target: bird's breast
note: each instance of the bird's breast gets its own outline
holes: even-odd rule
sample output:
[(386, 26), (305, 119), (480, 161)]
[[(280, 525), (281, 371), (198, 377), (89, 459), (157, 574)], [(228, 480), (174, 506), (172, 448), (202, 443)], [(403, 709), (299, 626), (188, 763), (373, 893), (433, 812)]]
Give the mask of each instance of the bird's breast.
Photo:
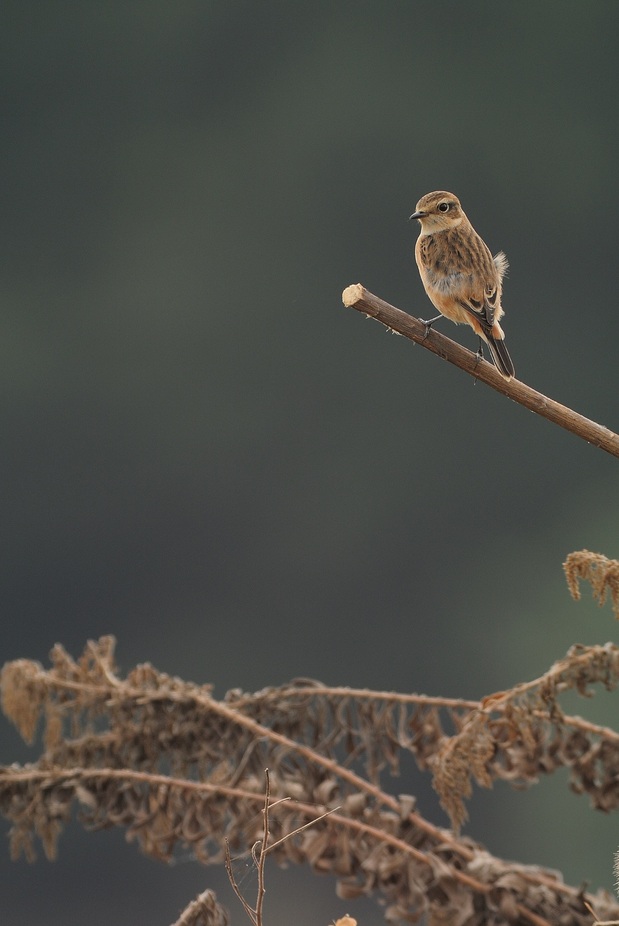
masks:
[(462, 270), (449, 252), (435, 243), (434, 236), (425, 235), (417, 240), (416, 257), (421, 276), (426, 289), (447, 296), (458, 293), (471, 285), (471, 274)]

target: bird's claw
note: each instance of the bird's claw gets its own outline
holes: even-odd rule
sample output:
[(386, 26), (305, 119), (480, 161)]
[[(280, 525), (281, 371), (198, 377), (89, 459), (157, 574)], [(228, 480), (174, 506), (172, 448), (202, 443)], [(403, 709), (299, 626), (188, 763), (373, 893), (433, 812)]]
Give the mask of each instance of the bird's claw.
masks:
[(441, 318), (443, 314), (439, 314), (439, 315), (429, 320), (419, 319), (420, 323), (424, 325), (425, 329), (423, 340), (427, 338), (429, 332), (433, 324)]

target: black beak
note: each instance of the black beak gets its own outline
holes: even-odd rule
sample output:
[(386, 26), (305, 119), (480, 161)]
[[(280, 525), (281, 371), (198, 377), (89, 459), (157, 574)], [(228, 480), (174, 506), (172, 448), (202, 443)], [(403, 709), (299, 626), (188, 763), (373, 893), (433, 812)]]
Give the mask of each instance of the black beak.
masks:
[(419, 211), (415, 212), (409, 217), (409, 221), (415, 219), (419, 219), (427, 215), (427, 213), (423, 211)]

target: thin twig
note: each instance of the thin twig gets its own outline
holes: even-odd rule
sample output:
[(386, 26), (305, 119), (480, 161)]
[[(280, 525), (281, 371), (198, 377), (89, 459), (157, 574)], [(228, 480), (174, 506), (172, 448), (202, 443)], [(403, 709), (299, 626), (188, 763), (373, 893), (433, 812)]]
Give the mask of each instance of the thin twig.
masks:
[(338, 806), (325, 812), (319, 816), (298, 827), (267, 847), (265, 854), (271, 851), (285, 841), (291, 838), (307, 828), (312, 826), (324, 818), (340, 810), (341, 806)]
[[(262, 913), (265, 891), (265, 863), (268, 852), (308, 827), (313, 825), (325, 817), (335, 813), (340, 807), (329, 810), (292, 831), (272, 844), (268, 845), (270, 833), (269, 816), (270, 808), (290, 799), (281, 799), (270, 804), (270, 778), (269, 769), (265, 768), (265, 782), (264, 801), (262, 813), (263, 817), (263, 838), (252, 846), (251, 853), (258, 875), (258, 885), (255, 909), (251, 907), (242, 895), (232, 869), (232, 863), (228, 840), (225, 840), (225, 868), (232, 887), (235, 893), (240, 900), (246, 913), (254, 926), (263, 926)], [(256, 851), (259, 844), (260, 850)]]
[(527, 408), (616, 457), (619, 457), (619, 435), (536, 391), (529, 386), (515, 379), (506, 381), (491, 363), (479, 359), (477, 355), (432, 329), (428, 330), (422, 321), (389, 304), (367, 290), (360, 284), (354, 284), (343, 290), (342, 299), (344, 304), (376, 319), (393, 331), (406, 337), (456, 366)]
[[(262, 913), (265, 891), (265, 870), (266, 856), (270, 848), (268, 844), (270, 834), (269, 815), (270, 807), (282, 803), (285, 798), (270, 804), (270, 778), (269, 769), (265, 768), (265, 776), (264, 802), (262, 811), (263, 821), (263, 832), (262, 839), (254, 843), (250, 852), (258, 874), (258, 883), (255, 909), (252, 908), (242, 895), (232, 869), (232, 863), (228, 840), (225, 840), (225, 865), (228, 878), (235, 893), (241, 902), (246, 913), (254, 926), (263, 926)], [(284, 840), (280, 840), (273, 845), (277, 845)]]
[(265, 879), (264, 875), (268, 841), (270, 836), (269, 817), (270, 787), (270, 778), (269, 769), (265, 768), (265, 797), (263, 809), (263, 836), (261, 844), (258, 862), (258, 886), (256, 908), (256, 926), (262, 926), (262, 910), (265, 891)]
[(256, 926), (255, 911), (247, 902), (244, 898), (236, 880), (232, 867), (232, 862), (228, 840), (226, 837), (225, 842), (225, 867), (227, 875), (234, 892), (240, 901), (247, 915), (253, 924)]
[(614, 920), (608, 921), (601, 921), (598, 919), (594, 909), (587, 901), (583, 901), (584, 905), (590, 912), (594, 919), (592, 926), (619, 926), (619, 921)]

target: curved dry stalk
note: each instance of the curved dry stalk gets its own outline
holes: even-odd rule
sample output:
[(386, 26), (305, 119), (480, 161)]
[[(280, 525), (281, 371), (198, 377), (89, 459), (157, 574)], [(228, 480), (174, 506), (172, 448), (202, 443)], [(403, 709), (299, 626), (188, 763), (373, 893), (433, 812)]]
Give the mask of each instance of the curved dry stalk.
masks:
[[(203, 792), (223, 796), (229, 800), (236, 797), (255, 804), (263, 802), (262, 817), (264, 821), (261, 837), (251, 846), (251, 852), (258, 874), (257, 900), (254, 909), (243, 897), (233, 872), (229, 841), (225, 838), (225, 865), (229, 880), (247, 915), (255, 926), (262, 926), (262, 907), (265, 890), (264, 868), (267, 854), (306, 829), (329, 817), (328, 823), (341, 831), (350, 830), (379, 847), (386, 847), (399, 858), (409, 857), (432, 872), (437, 862), (428, 852), (420, 850), (402, 838), (389, 832), (389, 825), (377, 825), (346, 816), (334, 809), (323, 812), (314, 805), (291, 799), (286, 800), (287, 807), (308, 818), (308, 822), (288, 833), (269, 846), (269, 811), (275, 804), (270, 804), (270, 784), (264, 794), (214, 785), (206, 782), (191, 782), (169, 776), (133, 772), (129, 770), (101, 769), (94, 771), (76, 768), (56, 771), (28, 769), (17, 773), (16, 781), (33, 783), (37, 781), (49, 788), (55, 786), (67, 793), (71, 787), (79, 800), (89, 805), (91, 790), (95, 782), (104, 787), (114, 780), (125, 787), (131, 784), (150, 785), (159, 796), (175, 791), (187, 798), (187, 794)], [(580, 902), (580, 892), (538, 869), (535, 873), (514, 863), (504, 863), (485, 854), (485, 867), (494, 868), (493, 878), (518, 872), (520, 878), (535, 887), (542, 885), (570, 898), (571, 902)], [(481, 896), (489, 896), (494, 886), (458, 867), (453, 867), (442, 861), (441, 881), (444, 885), (447, 871), (462, 888), (470, 890)], [(516, 900), (516, 905), (522, 918), (535, 926), (550, 926), (549, 921)], [(466, 852), (472, 863), (477, 861), (476, 854), (469, 845)], [(266, 838), (264, 826), (268, 828)]]

